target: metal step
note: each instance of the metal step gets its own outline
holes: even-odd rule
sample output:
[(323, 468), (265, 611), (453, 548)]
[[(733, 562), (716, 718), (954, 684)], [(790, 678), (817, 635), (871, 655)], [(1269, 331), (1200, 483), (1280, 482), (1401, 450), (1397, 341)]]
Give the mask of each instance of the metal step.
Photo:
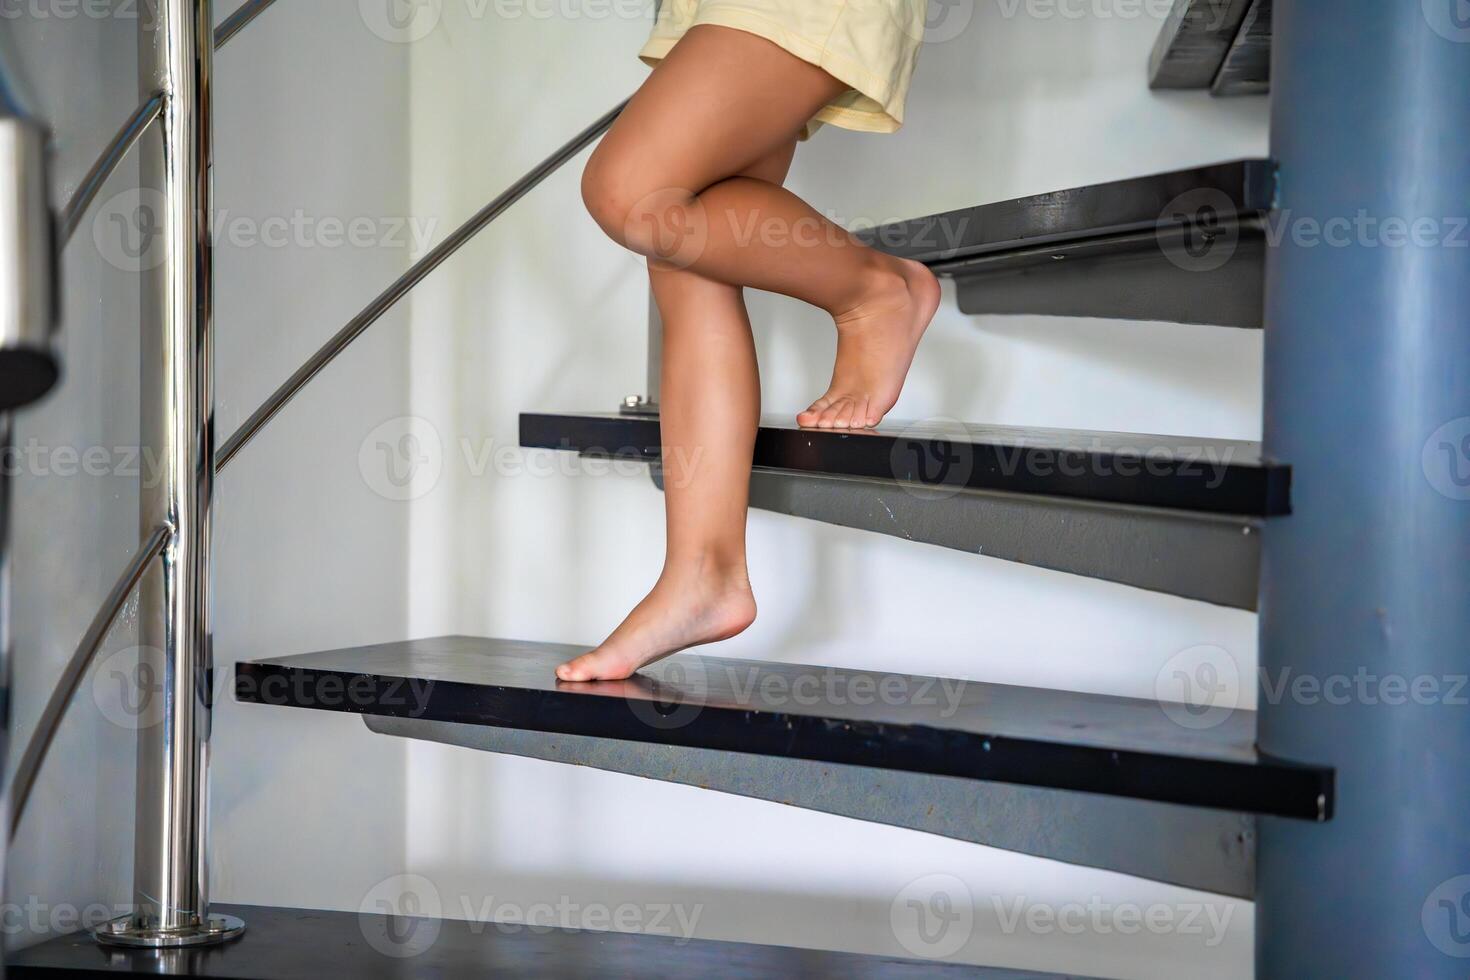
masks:
[(892, 254), (925, 262), (938, 274), (956, 279), (960, 310), (973, 314), (1038, 314), (1144, 320), (1258, 328), (1263, 321), (1265, 222), (1275, 194), (1275, 170), (1269, 160), (1243, 160), (1029, 196), (883, 225), (858, 234), (864, 241)]
[(1272, 42), (1272, 0), (1253, 0), (1251, 5), (1211, 87), (1212, 94), (1219, 96), (1256, 95), (1269, 93), (1270, 89), (1270, 66)]
[(1254, 898), (1256, 819), (1250, 815), (1217, 810), (1165, 805), (1114, 797), (848, 765), (661, 744), (392, 717), (364, 715), (365, 726), (376, 733), (613, 772), (768, 801), (901, 828), (1239, 898)]
[[(8, 955), (7, 975), (16, 980), (172, 975), (243, 980), (318, 980), (327, 976), (361, 980), (441, 980), (445, 978), (502, 977), (524, 980), (600, 980), (623, 977), (676, 980), (692, 977), (770, 978), (775, 977), (833, 978), (837, 980), (945, 980), (971, 977), (986, 980), (1061, 980), (1061, 975), (814, 950), (688, 938), (679, 932), (680, 924), (669, 914), (660, 934), (597, 931), (593, 928), (549, 928), (543, 916), (526, 922), (486, 923), (424, 915), (425, 906), (443, 906), (444, 913), (460, 910), (451, 896), (434, 894), (431, 881), (402, 875), (405, 897), (394, 893), (370, 894), (361, 912), (227, 905), (212, 906), (212, 911), (239, 916), (248, 929), (236, 942), (206, 949), (100, 950), (85, 933), (70, 934)], [(377, 909), (398, 907), (401, 900), (405, 914), (380, 914)], [(590, 916), (592, 908), (566, 913)], [(472, 903), (491, 902), (489, 893)]]
[(684, 654), (651, 666), (627, 681), (567, 685), (554, 678), (554, 666), (586, 649), (567, 645), (466, 637), (441, 637), (240, 663), (236, 667), (236, 696), (239, 701), (753, 754), (1313, 820), (1330, 818), (1334, 777), (1331, 769), (1262, 757), (1254, 750), (1255, 716), (1249, 711), (1218, 711), (1209, 728), (1180, 724), (1158, 702), (964, 681), (774, 663), (762, 663)]
[(1149, 65), (1150, 87), (1157, 89), (1208, 89), (1220, 96), (1263, 94), (1269, 91), (1269, 55), (1271, 43), (1271, 0), (1176, 0), (1151, 53)]
[[(1255, 518), (1096, 504), (1058, 498), (965, 490), (951, 493), (896, 492), (891, 481), (757, 471), (750, 482), (751, 507), (1003, 560), (1107, 581), (1232, 608), (1256, 610), (1263, 521)], [(662, 474), (654, 466), (654, 483), (662, 489)]]
[[(946, 421), (911, 423), (891, 420), (872, 430), (811, 429), (770, 417), (760, 424), (753, 462), (757, 469), (880, 480), (927, 495), (972, 490), (1216, 515), (1273, 516), (1289, 514), (1290, 467), (1262, 460), (1258, 443), (1155, 435), (996, 426)], [(520, 420), (520, 446), (580, 452), (585, 455), (651, 461), (660, 459), (660, 427), (656, 415), (603, 413), (525, 413)]]

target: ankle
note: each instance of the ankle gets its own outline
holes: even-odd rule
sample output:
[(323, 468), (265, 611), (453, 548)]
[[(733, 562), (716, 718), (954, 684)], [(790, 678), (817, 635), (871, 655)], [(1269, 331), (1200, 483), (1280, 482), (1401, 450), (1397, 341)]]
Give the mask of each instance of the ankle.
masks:
[(660, 583), (683, 588), (695, 584), (720, 591), (750, 591), (749, 577), (744, 552), (735, 553), (723, 552), (704, 552), (687, 555), (668, 555), (660, 579)]
[(903, 271), (902, 260), (875, 251), (873, 261), (858, 278), (854, 295), (839, 308), (828, 311), (839, 328), (859, 322), (875, 314), (887, 313), (909, 301), (909, 282)]

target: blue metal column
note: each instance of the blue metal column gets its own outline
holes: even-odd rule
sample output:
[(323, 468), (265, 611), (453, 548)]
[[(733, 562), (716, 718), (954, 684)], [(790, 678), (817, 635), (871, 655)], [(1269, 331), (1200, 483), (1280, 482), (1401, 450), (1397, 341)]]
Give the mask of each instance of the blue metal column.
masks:
[(1294, 516), (1270, 524), (1264, 542), (1261, 618), (1261, 746), (1267, 752), (1337, 767), (1337, 815), (1325, 826), (1263, 818), (1260, 825), (1257, 936), (1258, 978), (1463, 977), (1470, 968), (1470, 652), (1470, 133), (1470, 3), (1465, 0), (1276, 0), (1273, 75), (1273, 145), (1282, 170), (1276, 247), (1269, 251), (1266, 363), (1266, 452), (1294, 465)]

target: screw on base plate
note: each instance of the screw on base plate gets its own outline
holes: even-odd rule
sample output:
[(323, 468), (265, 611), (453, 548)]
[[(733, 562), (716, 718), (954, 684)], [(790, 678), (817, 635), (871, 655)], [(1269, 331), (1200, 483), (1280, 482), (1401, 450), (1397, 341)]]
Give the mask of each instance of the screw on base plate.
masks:
[(649, 400), (645, 395), (628, 395), (623, 400), (620, 410), (623, 414), (657, 414), (658, 410), (657, 404)]
[(245, 931), (245, 923), (237, 917), (223, 914), (211, 914), (199, 925), (182, 929), (163, 929), (138, 923), (131, 917), (125, 917), (108, 922), (93, 931), (93, 938), (102, 945), (125, 947), (162, 949), (219, 944), (238, 938)]

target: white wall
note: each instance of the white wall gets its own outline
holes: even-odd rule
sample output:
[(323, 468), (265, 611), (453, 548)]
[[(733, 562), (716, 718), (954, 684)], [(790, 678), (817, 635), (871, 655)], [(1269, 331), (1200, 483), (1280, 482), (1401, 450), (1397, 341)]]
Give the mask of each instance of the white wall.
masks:
[[(1248, 903), (1214, 901), (1231, 926), (1213, 947), (1197, 935), (1040, 935), (1001, 929), (990, 901), (1190, 904), (1201, 895), (921, 835), (633, 779), (425, 744), (410, 747), (409, 866), (432, 879), (448, 908), (495, 900), (703, 904), (699, 935), (902, 954), (889, 920), (889, 904), (910, 880), (935, 871), (961, 876), (977, 894), (977, 930), (955, 959), (1116, 976), (1244, 976), (1250, 971), (1252, 918)], [(640, 264), (604, 239), (579, 207), (576, 166), (554, 177), (428, 283), (414, 301), (413, 411), (431, 422), (446, 444), (444, 475), (415, 508), (413, 628), (593, 644), (613, 626), (656, 577), (662, 543), (661, 498), (644, 476), (476, 474), (459, 447), (514, 446), (519, 411), (610, 408), (643, 385), (645, 285)], [(1266, 151), (1265, 103), (1147, 92), (1144, 66), (1159, 23), (1128, 2), (1079, 19), (1028, 15), (1055, 7), (983, 2), (959, 37), (925, 48), (904, 132), (887, 140), (827, 129), (799, 152), (790, 186), (843, 220), (882, 220)], [(1205, 642), (1227, 647), (1249, 671), (1255, 659), (1253, 615), (758, 512), (751, 517), (751, 568), (762, 617), (749, 632), (717, 649), (721, 655), (917, 672), (1151, 697), (1156, 671), (1175, 652)], [(896, 418), (948, 415), (973, 421), (1254, 438), (1259, 435), (1260, 337), (1243, 331), (1027, 317), (964, 317), (949, 299), (924, 344)], [(476, 6), (445, 0), (440, 23), (412, 45), (414, 211), (464, 216), (638, 84), (645, 71), (633, 58), (647, 21), (596, 16), (607, 4), (527, 5), (557, 17), (475, 15)], [(834, 343), (823, 317), (781, 298), (752, 296), (768, 412), (792, 414), (825, 386)]]
[[(413, 261), (413, 251), (395, 228), (410, 212), (408, 51), (367, 31), (354, 2), (280, 3), (217, 55), (216, 128), (218, 430), (222, 442), (279, 383)], [(408, 628), (410, 512), (370, 491), (358, 466), (359, 447), (379, 421), (405, 412), (409, 399), (407, 309), (391, 312), (295, 400), (221, 476), (217, 498), (215, 663), (228, 672), (238, 660), (332, 648), (404, 636)], [(358, 719), (345, 715), (238, 704), (222, 684), (213, 740), (214, 896), (216, 900), (301, 907), (357, 907), (359, 895), (399, 866), (404, 846), (405, 751), (401, 745), (370, 737)], [(367, 221), (358, 245), (343, 237), (346, 226)]]

